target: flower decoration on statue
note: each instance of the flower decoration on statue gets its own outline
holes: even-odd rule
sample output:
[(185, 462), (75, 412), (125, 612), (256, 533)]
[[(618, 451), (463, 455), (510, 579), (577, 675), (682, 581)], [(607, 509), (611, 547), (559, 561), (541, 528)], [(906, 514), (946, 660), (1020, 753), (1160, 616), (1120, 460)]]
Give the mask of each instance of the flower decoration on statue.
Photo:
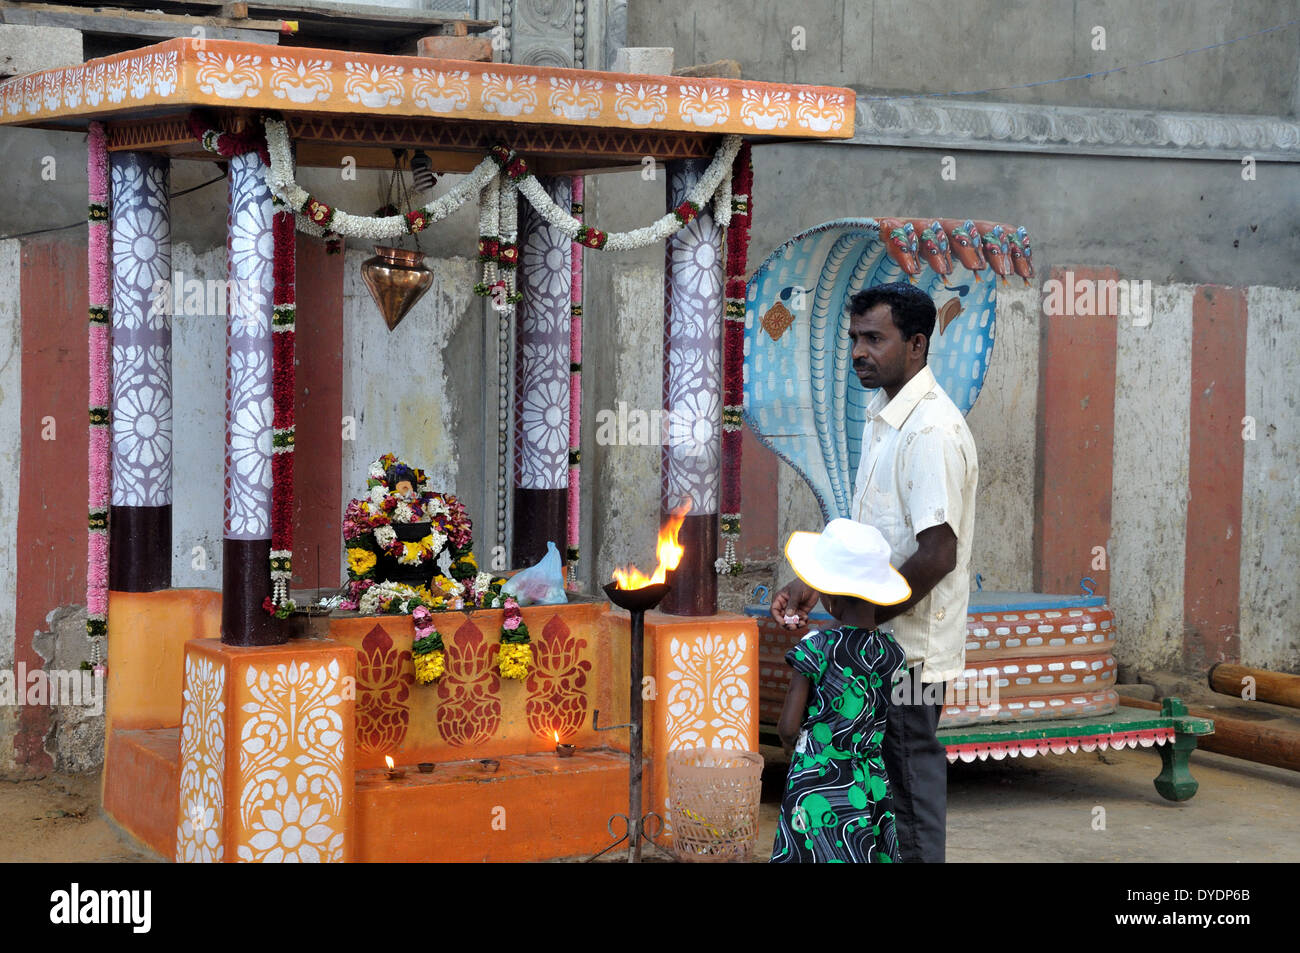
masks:
[(507, 598), (504, 604), (505, 608), (502, 626), (501, 639), (498, 655), (498, 667), (503, 678), (522, 680), (526, 678), (531, 668), (533, 660), (529, 632), (523, 620), (521, 610), (517, 602), (512, 598)]
[(501, 606), (503, 580), (479, 571), (472, 550), (472, 524), (464, 507), (454, 495), (430, 492), (425, 472), (388, 453), (374, 461), (368, 470), (367, 493), (349, 503), (343, 518), (343, 533), (346, 545), (348, 581), (340, 608), (369, 614), (412, 613), (421, 606), (427, 611)]

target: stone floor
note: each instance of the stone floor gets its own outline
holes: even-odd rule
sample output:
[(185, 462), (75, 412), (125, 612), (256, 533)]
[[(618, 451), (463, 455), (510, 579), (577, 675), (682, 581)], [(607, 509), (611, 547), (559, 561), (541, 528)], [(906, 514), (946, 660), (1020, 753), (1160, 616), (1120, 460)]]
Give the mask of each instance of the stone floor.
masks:
[[(1191, 801), (1167, 802), (1156, 793), (1152, 781), (1161, 768), (1156, 748), (953, 764), (949, 769), (948, 861), (960, 863), (1009, 862), (1300, 862), (1300, 774), (1200, 750), (1193, 754), (1192, 773), (1201, 786)], [(56, 774), (37, 781), (0, 781), (0, 861), (149, 862), (154, 857), (122, 839), (100, 810), (98, 774)], [(1193, 706), (1210, 707), (1234, 719), (1300, 730), (1300, 711), (1212, 694), (1202, 681), (1169, 676), (1160, 686), (1160, 694), (1178, 694)], [(762, 748), (767, 764), (754, 861), (765, 861), (773, 843), (784, 779), (781, 750)]]
[[(1155, 751), (1140, 749), (952, 765), (949, 774), (948, 858), (950, 862), (1136, 862), (1235, 861), (1300, 862), (1300, 773), (1253, 764), (1204, 751), (1193, 755), (1193, 773), (1201, 787), (1193, 799), (1178, 804), (1162, 800), (1150, 782), (1161, 766)], [(148, 862), (151, 856), (121, 840), (99, 810), (97, 775), (57, 775), (38, 781), (0, 783), (0, 861)], [(779, 809), (780, 767), (768, 771), (755, 860), (764, 860), (772, 844)], [(1098, 807), (1104, 809), (1104, 829), (1093, 829)]]

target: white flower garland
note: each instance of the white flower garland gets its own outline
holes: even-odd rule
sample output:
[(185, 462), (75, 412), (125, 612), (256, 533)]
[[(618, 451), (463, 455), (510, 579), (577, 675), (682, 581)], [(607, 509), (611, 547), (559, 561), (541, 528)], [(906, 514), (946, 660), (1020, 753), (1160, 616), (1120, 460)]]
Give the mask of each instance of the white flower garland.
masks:
[[(742, 141), (739, 135), (728, 135), (711, 163), (687, 196), (688, 201), (701, 208), (714, 197), (723, 181), (729, 178), (731, 167)], [(519, 181), (519, 190), (545, 220), (572, 240), (576, 240), (584, 225), (554, 202), (534, 176), (529, 175)], [(671, 211), (651, 225), (627, 232), (607, 234), (602, 249), (620, 251), (643, 247), (665, 240), (678, 232), (685, 224)], [(715, 200), (715, 216), (730, 218), (730, 210), (722, 214)]]
[[(480, 195), (480, 235), (499, 235), (502, 242), (516, 242), (517, 194), (521, 192), (543, 219), (574, 241), (585, 226), (554, 202), (532, 173), (503, 183), (498, 162), (489, 155), (446, 194), (418, 209), (429, 219), (425, 227), (442, 220), (467, 202), (476, 193)], [(266, 170), (266, 182), (272, 193), (297, 211), (296, 220), (298, 230), (318, 237), (341, 235), (374, 241), (395, 238), (411, 233), (405, 216), (370, 217), (356, 216), (335, 208), (327, 229), (301, 213), (313, 196), (295, 182), (290, 144), (285, 123), (268, 118), (265, 124), (270, 165)], [(687, 200), (701, 209), (712, 200), (715, 221), (725, 228), (731, 218), (730, 170), (742, 141), (739, 135), (727, 135), (709, 166), (687, 196)], [(608, 233), (602, 247), (606, 250), (631, 250), (666, 240), (686, 225), (672, 211), (650, 225), (627, 232)]]
[[(330, 233), (374, 241), (401, 237), (410, 233), (405, 215), (371, 217), (355, 216), (336, 208), (328, 228), (323, 228), (301, 213), (312, 196), (295, 182), (287, 128), (282, 121), (268, 119), (265, 124), (270, 164), (264, 175), (270, 191), (300, 213), (296, 216), (297, 227), (301, 231), (321, 238)], [(488, 157), (444, 195), (420, 208), (431, 224), (442, 220), (458, 209), (482, 189), (484, 184), (498, 175), (498, 167), (492, 157)]]

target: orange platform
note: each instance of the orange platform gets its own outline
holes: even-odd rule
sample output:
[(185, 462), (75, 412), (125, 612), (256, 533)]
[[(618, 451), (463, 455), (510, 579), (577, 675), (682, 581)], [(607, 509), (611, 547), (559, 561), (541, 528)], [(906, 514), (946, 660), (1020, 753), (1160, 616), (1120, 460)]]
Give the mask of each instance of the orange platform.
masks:
[[(145, 594), (113, 594), (108, 733), (103, 787), (105, 812), (143, 844), (169, 860), (528, 861), (593, 854), (610, 843), (609, 818), (627, 812), (627, 728), (595, 731), (596, 710), (604, 727), (628, 721), (629, 616), (601, 601), (525, 608), (536, 664), (525, 681), (502, 680), (494, 667), (501, 612), (439, 614), (447, 655), (447, 674), (435, 685), (417, 685), (409, 655), (413, 632), (410, 617), (343, 615), (329, 619), (330, 638), (304, 638), (267, 648), (230, 648), (211, 637), (219, 623), (219, 592), (174, 590)], [(692, 618), (650, 613), (646, 617), (644, 805), (671, 823), (663, 761), (669, 750), (699, 746), (757, 749), (757, 632), (752, 618), (729, 615)], [(387, 752), (408, 774), (389, 782), (381, 766)], [(579, 749), (564, 760), (554, 754), (554, 733)], [(481, 770), (484, 757), (501, 762), (495, 774)], [(437, 765), (427, 776), (415, 770), (421, 760)]]
[[(478, 761), (440, 762), (431, 774), (421, 774), (409, 765), (405, 779), (390, 781), (383, 770), (358, 770), (356, 788), (357, 815), (355, 860), (370, 862), (513, 862), (592, 855), (611, 843), (607, 819), (627, 812), (628, 757), (625, 753), (606, 749), (588, 749), (560, 759), (553, 752), (501, 757), (497, 771), (486, 774)], [(615, 822), (615, 836), (623, 833), (621, 822)]]

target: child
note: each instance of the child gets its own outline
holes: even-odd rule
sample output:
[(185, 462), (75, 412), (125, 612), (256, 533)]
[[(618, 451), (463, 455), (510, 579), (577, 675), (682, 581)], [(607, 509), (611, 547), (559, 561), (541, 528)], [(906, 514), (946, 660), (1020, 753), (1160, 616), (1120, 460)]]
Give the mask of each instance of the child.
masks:
[(906, 656), (890, 635), (875, 629), (874, 605), (894, 605), (910, 597), (909, 583), (889, 564), (891, 551), (878, 529), (843, 518), (830, 521), (823, 533), (793, 533), (784, 551), (796, 574), (820, 594), (827, 611), (842, 624), (837, 628), (810, 632), (785, 658), (795, 671), (778, 728), (791, 765), (771, 862), (899, 862), (899, 857), (889, 788), (881, 750), (893, 680)]

